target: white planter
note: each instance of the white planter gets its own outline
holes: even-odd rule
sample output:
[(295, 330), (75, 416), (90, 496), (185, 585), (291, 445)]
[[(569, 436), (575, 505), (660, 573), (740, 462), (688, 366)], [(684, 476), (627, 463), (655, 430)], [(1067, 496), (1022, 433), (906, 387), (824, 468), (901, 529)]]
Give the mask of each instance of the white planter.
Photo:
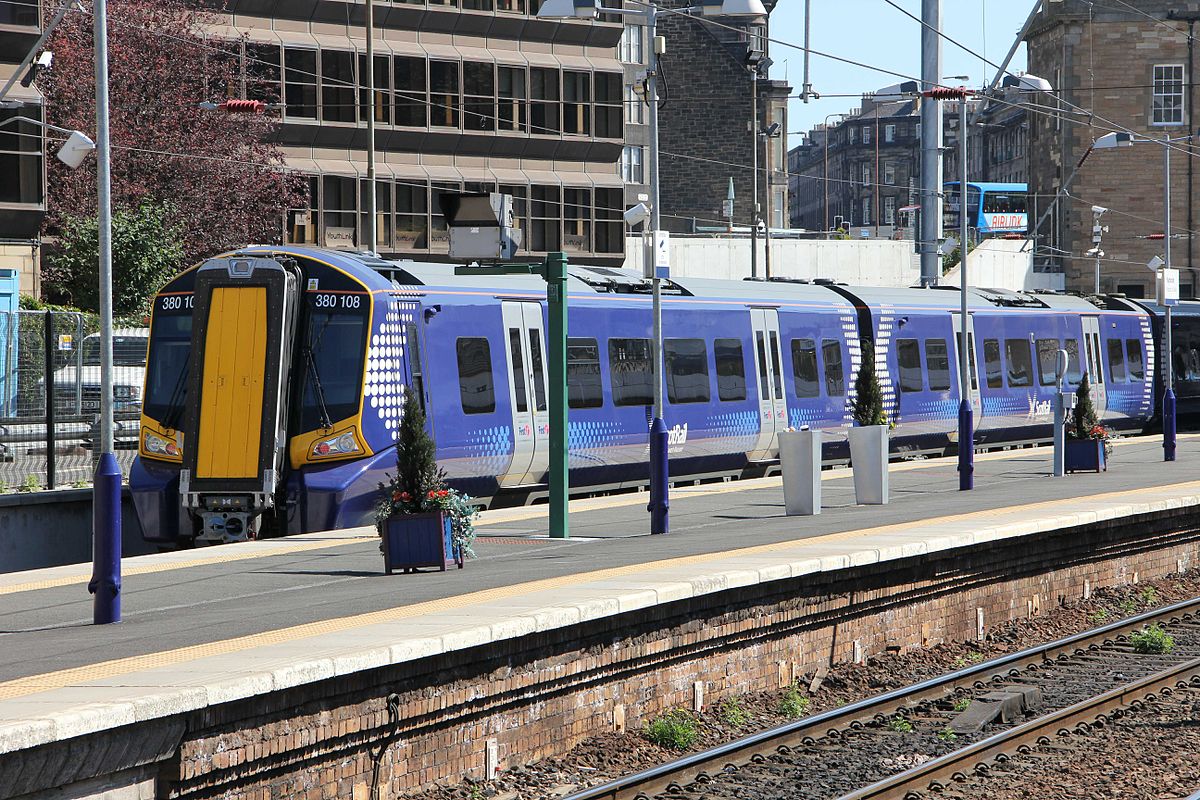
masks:
[(856, 496), (858, 504), (888, 504), (888, 456), (889, 450), (888, 427), (884, 425), (850, 427), (848, 432)]
[(820, 515), (821, 503), (822, 436), (820, 430), (783, 431), (778, 435), (779, 451), (783, 483), (786, 515)]

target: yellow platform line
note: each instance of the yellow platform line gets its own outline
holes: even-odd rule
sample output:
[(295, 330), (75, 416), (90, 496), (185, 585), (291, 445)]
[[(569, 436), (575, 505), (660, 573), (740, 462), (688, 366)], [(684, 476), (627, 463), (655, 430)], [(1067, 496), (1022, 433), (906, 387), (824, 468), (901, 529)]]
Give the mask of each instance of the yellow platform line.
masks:
[[(809, 545), (873, 536), (972, 520), (994, 520), (1002, 511), (993, 509), (828, 534), (800, 539), (611, 568), (493, 588), (445, 598), (305, 624), (171, 650), (101, 662), (17, 679), (0, 684), (0, 700), (12, 699), (92, 681), (180, 664), (197, 659), (240, 652), (259, 647), (290, 642), (306, 638), (408, 619), (432, 613), (461, 609), (469, 606), (513, 598), (517, 596), (674, 567), (701, 565), (717, 561), (778, 552), (800, 544)], [(1073, 498), (1094, 505), (1150, 491), (1179, 494), (1200, 493), (1200, 480), (1168, 485), (1127, 490)], [(1013, 512), (1025, 512), (1061, 506), (1065, 500), (1055, 499), (1004, 509)]]
[[(202, 566), (207, 566), (358, 544), (376, 540), (374, 535), (319, 542), (293, 542), (268, 549), (259, 549), (225, 546), (218, 548), (220, 554), (202, 558), (186, 559), (139, 566), (133, 565), (122, 568), (123, 577), (137, 576)], [(781, 478), (777, 477), (730, 481), (726, 483), (676, 487), (675, 492), (676, 500), (777, 487), (781, 484)], [(570, 502), (571, 513), (618, 508), (646, 504), (646, 495), (638, 491), (625, 494), (576, 499)], [(475, 527), (513, 523), (545, 518), (548, 513), (546, 505), (483, 512)], [(5, 586), (0, 584), (0, 595), (89, 583), (90, 575), (77, 574)], [(955, 462), (956, 456), (898, 462), (891, 465), (890, 472), (895, 473), (935, 468)], [(1023, 448), (976, 454), (975, 461), (1009, 460), (1038, 454), (1049, 455), (1049, 450)], [(1120, 438), (1114, 442), (1115, 446), (1152, 443), (1161, 436)], [(822, 480), (833, 480), (851, 477), (849, 468), (835, 468), (822, 472)], [(1200, 434), (1180, 434), (1179, 440), (1200, 438)]]

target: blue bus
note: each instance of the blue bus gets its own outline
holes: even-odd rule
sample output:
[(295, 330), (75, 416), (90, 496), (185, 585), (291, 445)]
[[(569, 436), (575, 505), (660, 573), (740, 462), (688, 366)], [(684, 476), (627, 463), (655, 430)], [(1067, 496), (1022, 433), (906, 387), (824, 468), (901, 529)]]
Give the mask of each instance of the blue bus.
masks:
[[(1024, 234), (1028, 228), (1028, 217), (1026, 207), (1027, 183), (1005, 183), (967, 182), (968, 226), (977, 231), (979, 236), (992, 236), (1014, 233)], [(958, 210), (960, 199), (959, 181), (944, 183), (944, 224), (948, 233), (959, 228)]]

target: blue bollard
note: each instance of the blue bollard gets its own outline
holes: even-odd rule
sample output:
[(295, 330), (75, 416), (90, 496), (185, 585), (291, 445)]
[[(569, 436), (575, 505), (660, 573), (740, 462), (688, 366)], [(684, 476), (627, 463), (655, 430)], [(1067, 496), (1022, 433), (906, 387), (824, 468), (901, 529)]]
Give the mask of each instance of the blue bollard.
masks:
[(664, 534), (669, 532), (669, 489), (668, 431), (663, 419), (656, 417), (652, 423), (650, 431), (650, 501), (647, 509), (651, 514), (651, 534)]
[(1168, 388), (1164, 394), (1163, 405), (1163, 437), (1164, 461), (1176, 461), (1176, 434), (1177, 430), (1176, 419), (1176, 398), (1173, 389)]
[(959, 462), (958, 466), (960, 482), (960, 490), (973, 490), (973, 411), (969, 400), (962, 400), (960, 404), (958, 418), (959, 454)]
[(120, 588), (121, 584), (121, 473), (113, 453), (102, 453), (94, 477), (93, 502), (93, 574), (87, 590), (94, 595), (93, 612), (94, 624), (106, 624), (119, 622), (121, 618)]

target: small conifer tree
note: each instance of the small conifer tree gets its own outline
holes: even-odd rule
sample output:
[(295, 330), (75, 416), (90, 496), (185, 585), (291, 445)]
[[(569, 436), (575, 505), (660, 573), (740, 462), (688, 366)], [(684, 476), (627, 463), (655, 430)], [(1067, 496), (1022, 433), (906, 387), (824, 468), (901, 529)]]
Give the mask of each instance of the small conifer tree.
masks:
[(882, 391), (875, 368), (874, 351), (873, 343), (867, 339), (863, 344), (862, 359), (855, 381), (855, 390), (856, 396), (852, 404), (852, 415), (856, 424), (860, 426), (883, 425), (887, 422), (883, 407)]
[(1076, 393), (1076, 403), (1072, 413), (1072, 422), (1069, 433), (1075, 438), (1082, 439), (1091, 438), (1091, 432), (1097, 423), (1097, 415), (1091, 397), (1089, 375), (1085, 372), (1082, 377), (1079, 387)]
[(397, 493), (406, 493), (417, 502), (426, 497), (430, 491), (441, 489), (444, 483), (444, 474), (436, 463), (434, 441), (426, 431), (425, 416), (415, 393), (406, 389), (404, 403), (397, 444), (397, 472), (394, 488)]

